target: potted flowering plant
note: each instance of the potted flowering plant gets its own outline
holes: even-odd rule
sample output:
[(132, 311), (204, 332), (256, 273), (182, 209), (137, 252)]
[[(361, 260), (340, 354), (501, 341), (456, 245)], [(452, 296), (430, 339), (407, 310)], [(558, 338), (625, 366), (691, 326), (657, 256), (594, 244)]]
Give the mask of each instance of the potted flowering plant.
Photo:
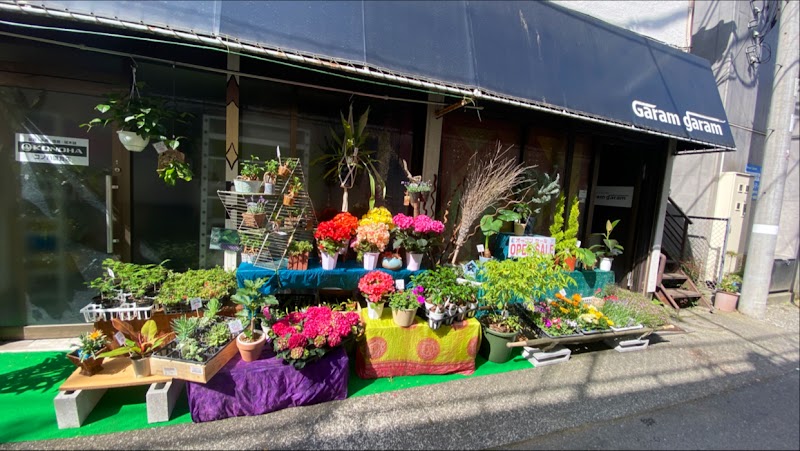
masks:
[(94, 331), (84, 333), (79, 336), (80, 344), (77, 349), (67, 354), (68, 359), (77, 367), (80, 368), (80, 374), (88, 376), (91, 376), (102, 370), (102, 363), (104, 358), (97, 355), (106, 349), (106, 336), (99, 330), (92, 330)]
[(533, 311), (534, 323), (542, 335), (553, 338), (566, 336), (581, 335), (579, 321), (580, 317), (588, 311), (585, 304), (581, 300), (579, 294), (569, 298), (557, 292), (554, 300), (548, 300), (544, 302), (538, 302), (528, 305), (529, 309)]
[(288, 250), (289, 255), (288, 264), (288, 269), (293, 270), (307, 270), (308, 266), (309, 253), (313, 248), (312, 244), (308, 241), (301, 240), (299, 241), (292, 241)]
[(366, 274), (359, 280), (358, 287), (360, 291), (367, 300), (368, 310), (368, 314), (371, 319), (380, 319), (383, 313), (384, 301), (384, 296), (394, 292), (395, 289), (394, 280), (389, 274), (379, 270), (375, 270)]
[(264, 228), (266, 221), (266, 214), (268, 205), (266, 199), (263, 197), (259, 197), (257, 201), (253, 196), (247, 204), (247, 208), (246, 212), (242, 214), (243, 225), (247, 227), (258, 228)]
[(363, 262), (364, 269), (369, 270), (373, 270), (377, 267), (378, 259), (380, 252), (383, 252), (389, 242), (389, 230), (387, 224), (376, 222), (367, 222), (358, 226), (356, 233), (356, 237), (350, 246), (357, 251), (358, 260)]
[[(392, 314), (395, 324), (401, 327), (410, 327), (414, 322), (417, 310), (420, 306), (424, 304), (424, 298), (416, 293), (416, 288), (412, 290), (396, 291), (389, 296), (389, 304), (392, 310)], [(417, 290), (421, 293), (423, 291)]]
[(407, 268), (410, 272), (419, 270), (423, 256), (433, 248), (440, 245), (441, 241), (441, 235), (444, 230), (444, 224), (440, 221), (434, 220), (426, 215), (419, 215), (415, 217), (407, 216), (403, 214), (397, 214), (393, 219), (397, 228), (395, 241), (393, 242), (395, 248), (405, 248), (407, 256)]
[(271, 314), (271, 324), (268, 330), (276, 356), (286, 364), (290, 364), (297, 369), (301, 369), (308, 364), (317, 360), (330, 351), (341, 345), (356, 339), (363, 334), (364, 326), (358, 313), (351, 311), (337, 311), (328, 306), (312, 306), (303, 311), (298, 311), (290, 313), (280, 318)]
[(401, 182), (405, 188), (404, 202), (404, 206), (409, 206), (420, 202), (421, 200), (422, 193), (427, 193), (431, 191), (431, 184), (427, 181), (405, 181)]
[(258, 156), (253, 155), (249, 161), (241, 160), (239, 166), (239, 174), (234, 181), (234, 188), (236, 192), (245, 193), (258, 193), (262, 182), (262, 177), (265, 171), (264, 165), (260, 161)]
[(314, 236), (317, 241), (317, 246), (320, 252), (322, 263), (323, 270), (330, 270), (335, 269), (339, 250), (350, 240), (351, 234), (349, 228), (333, 220), (320, 222)]
[(728, 273), (723, 278), (714, 297), (714, 304), (717, 309), (727, 312), (732, 312), (736, 310), (737, 305), (742, 283), (742, 277), (735, 273)]
[(386, 207), (376, 207), (370, 209), (367, 213), (362, 216), (358, 223), (360, 225), (371, 223), (382, 223), (386, 225), (390, 232), (394, 231), (395, 226), (391, 212)]

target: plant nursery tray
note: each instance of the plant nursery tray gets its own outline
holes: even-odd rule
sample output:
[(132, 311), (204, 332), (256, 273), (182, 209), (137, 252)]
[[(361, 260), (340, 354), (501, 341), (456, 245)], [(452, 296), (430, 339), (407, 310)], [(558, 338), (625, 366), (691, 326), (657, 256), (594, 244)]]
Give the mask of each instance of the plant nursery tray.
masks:
[(611, 329), (595, 329), (591, 330), (585, 329), (580, 329), (580, 332), (585, 335), (590, 335), (604, 333), (611, 331)]
[(637, 324), (639, 325), (616, 328), (618, 327), (611, 326), (611, 330), (615, 332), (620, 332), (625, 331), (642, 329), (644, 325), (640, 324)]
[(235, 338), (227, 344), (219, 349), (208, 361), (204, 362), (190, 361), (169, 356), (174, 341), (166, 346), (162, 352), (168, 355), (158, 355), (154, 354), (150, 359), (151, 370), (153, 374), (199, 383), (207, 383), (238, 351)]

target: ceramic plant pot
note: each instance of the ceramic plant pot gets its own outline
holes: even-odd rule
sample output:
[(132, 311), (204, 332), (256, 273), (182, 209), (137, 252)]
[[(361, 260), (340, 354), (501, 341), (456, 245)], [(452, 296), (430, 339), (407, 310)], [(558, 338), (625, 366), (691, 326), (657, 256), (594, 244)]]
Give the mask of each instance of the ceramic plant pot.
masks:
[(610, 271), (612, 266), (613, 259), (609, 258), (602, 258), (600, 262), (599, 269), (603, 271)]
[(260, 189), (262, 182), (258, 180), (255, 181), (243, 180), (237, 177), (234, 181), (234, 188), (236, 192), (243, 193), (258, 193)]
[(416, 317), (416, 313), (417, 309), (398, 309), (392, 308), (392, 314), (395, 324), (401, 327), (409, 327), (413, 324)]
[(513, 341), (517, 334), (516, 332), (506, 333), (498, 332), (484, 326), (483, 329), (483, 341), (480, 350), (481, 355), (491, 362), (498, 363), (504, 363), (511, 359), (513, 349), (505, 345)]
[(133, 358), (132, 356), (131, 360), (134, 372), (135, 378), (141, 378), (150, 376), (151, 374), (150, 360), (149, 357), (143, 357)]
[(391, 257), (389, 258), (382, 258), (382, 264), (383, 268), (391, 270), (399, 270), (402, 266), (402, 259), (395, 257)]
[(381, 302), (376, 303), (372, 302), (367, 302), (368, 310), (368, 317), (371, 319), (380, 319), (382, 315), (384, 308), (384, 304)]
[(268, 183), (264, 183), (264, 194), (271, 195), (275, 194), (274, 193), (274, 184), (270, 182), (266, 182)]
[(407, 269), (410, 271), (419, 271), (423, 257), (423, 253), (407, 253)]
[(118, 137), (123, 146), (128, 150), (134, 152), (140, 152), (144, 150), (149, 143), (150, 138), (143, 138), (134, 132), (130, 131), (117, 131)]
[(338, 254), (331, 255), (321, 251), (321, 261), (323, 270), (332, 270), (336, 268), (338, 258)]
[(242, 360), (246, 362), (250, 362), (258, 360), (266, 342), (266, 337), (263, 332), (253, 331), (254, 335), (258, 337), (255, 341), (249, 342), (241, 341), (244, 337), (243, 333), (238, 335), (236, 341), (237, 347), (239, 350)]
[(380, 253), (376, 252), (363, 253), (363, 268), (366, 270), (374, 270), (376, 269)]
[(714, 298), (714, 304), (715, 308), (725, 312), (732, 312), (736, 311), (739, 295), (739, 294), (720, 291), (721, 292), (717, 292)]
[(520, 236), (524, 235), (525, 230), (526, 226), (526, 223), (522, 223), (514, 221), (514, 233), (516, 236)]

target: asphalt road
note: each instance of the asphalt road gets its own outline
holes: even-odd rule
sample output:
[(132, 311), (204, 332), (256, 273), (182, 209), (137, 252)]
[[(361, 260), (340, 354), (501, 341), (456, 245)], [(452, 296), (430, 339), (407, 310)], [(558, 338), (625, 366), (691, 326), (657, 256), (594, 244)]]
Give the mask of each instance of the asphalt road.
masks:
[(766, 380), (757, 380), (746, 386), (696, 400), (621, 418), (613, 421), (590, 423), (579, 427), (542, 436), (495, 449), (791, 449), (800, 450), (800, 368), (798, 370)]

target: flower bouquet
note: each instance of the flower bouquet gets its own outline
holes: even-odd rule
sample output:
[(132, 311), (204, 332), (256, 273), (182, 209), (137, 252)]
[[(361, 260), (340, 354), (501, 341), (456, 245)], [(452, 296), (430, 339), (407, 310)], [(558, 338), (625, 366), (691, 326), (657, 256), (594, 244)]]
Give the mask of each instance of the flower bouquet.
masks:
[(396, 214), (393, 219), (397, 228), (395, 241), (393, 242), (395, 248), (405, 248), (408, 258), (407, 269), (411, 271), (418, 271), (420, 266), (423, 255), (441, 243), (441, 235), (444, 230), (444, 224), (440, 221), (434, 220), (426, 215), (419, 215), (415, 217), (411, 217), (403, 214)]
[(320, 223), (314, 235), (317, 241), (317, 246), (320, 251), (323, 269), (330, 270), (336, 267), (337, 258), (339, 250), (349, 242), (351, 235), (350, 229), (333, 220), (325, 221)]
[(384, 296), (394, 292), (394, 279), (387, 273), (375, 270), (366, 274), (359, 280), (358, 287), (360, 291), (367, 300), (369, 319), (380, 319), (383, 312), (384, 302), (383, 300)]
[[(301, 369), (306, 365), (320, 358), (338, 346), (350, 340), (354, 340), (363, 333), (364, 327), (357, 312), (333, 311), (329, 306), (312, 306), (303, 311), (292, 312), (279, 319), (273, 320), (267, 332), (272, 340), (273, 348), (278, 358), (297, 369)], [(270, 315), (270, 319), (276, 318)]]
[(374, 270), (378, 262), (379, 253), (384, 251), (389, 242), (389, 228), (385, 223), (377, 222), (368, 222), (358, 226), (356, 233), (356, 237), (350, 246), (357, 251), (359, 261), (363, 261), (365, 270)]

